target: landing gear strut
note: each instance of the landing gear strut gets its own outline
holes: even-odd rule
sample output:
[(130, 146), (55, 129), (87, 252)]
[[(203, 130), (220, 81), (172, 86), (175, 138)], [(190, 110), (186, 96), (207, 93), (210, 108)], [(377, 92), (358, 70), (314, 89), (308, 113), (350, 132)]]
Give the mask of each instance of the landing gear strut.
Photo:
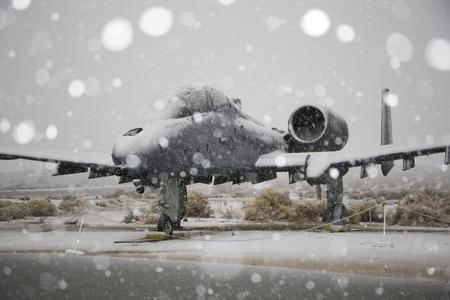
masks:
[(161, 208), (161, 212), (158, 223), (158, 231), (164, 231), (166, 234), (171, 235), (174, 229), (179, 229), (181, 221), (185, 216), (187, 200), (187, 194), (186, 185), (183, 179), (177, 178), (170, 178), (168, 181), (161, 189), (159, 197), (159, 207)]
[(347, 219), (346, 221), (347, 213), (346, 208), (343, 203), (343, 181), (341, 176), (335, 179), (330, 177), (327, 181), (327, 205), (326, 214), (327, 222), (332, 222), (336, 225), (343, 225), (347, 224)]

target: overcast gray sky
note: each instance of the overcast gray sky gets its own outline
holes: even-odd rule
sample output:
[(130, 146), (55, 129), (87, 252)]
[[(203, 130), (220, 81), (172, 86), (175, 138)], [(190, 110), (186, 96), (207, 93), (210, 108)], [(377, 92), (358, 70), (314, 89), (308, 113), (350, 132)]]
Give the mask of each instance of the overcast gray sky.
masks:
[[(398, 104), (393, 110), (395, 143), (429, 143), (450, 136), (448, 116), (450, 108), (450, 0), (420, 0), (370, 1), (352, 0), (330, 1), (255, 1), (226, 0), (184, 1), (130, 1), (122, 0), (72, 1), (2, 0), (0, 6), (0, 146), (12, 146), (21, 143), (26, 147), (103, 152), (110, 153), (115, 138), (157, 112), (154, 95), (163, 89), (194, 82), (202, 82), (225, 92), (228, 96), (241, 98), (244, 110), (272, 127), (287, 129), (287, 120), (294, 109), (303, 103), (327, 104), (349, 122), (350, 137), (347, 148), (357, 150), (377, 147), (379, 143), (380, 89), (388, 86), (398, 97)], [(36, 133), (30, 141), (13, 136), (20, 124), (32, 125)], [(2, 171), (15, 170), (18, 162), (1, 162)], [(118, 40), (108, 35), (114, 29), (122, 30)], [(142, 16), (150, 9), (150, 15)]]

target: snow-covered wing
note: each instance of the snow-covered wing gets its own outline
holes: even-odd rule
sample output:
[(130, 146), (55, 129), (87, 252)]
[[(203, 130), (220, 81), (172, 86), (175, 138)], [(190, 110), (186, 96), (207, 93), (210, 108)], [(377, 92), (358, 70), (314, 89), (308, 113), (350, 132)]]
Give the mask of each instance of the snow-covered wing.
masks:
[(58, 164), (56, 172), (54, 175), (61, 175), (79, 173), (90, 171), (89, 179), (91, 178), (114, 175), (118, 172), (118, 167), (114, 165), (110, 155), (106, 155), (95, 153), (80, 153), (56, 151), (52, 150), (34, 149), (29, 149), (21, 147), (0, 147), (0, 159), (4, 160), (19, 159), (23, 159), (39, 161), (56, 163)]
[(429, 155), (437, 153), (445, 152), (445, 163), (449, 164), (450, 143), (442, 143), (444, 144), (425, 146), (409, 146), (389, 145), (383, 146), (378, 149), (361, 153), (341, 151), (333, 152), (297, 153), (288, 153), (277, 151), (260, 156), (256, 163), (256, 168), (269, 168), (281, 171), (297, 170), (303, 167), (308, 178), (314, 178), (320, 176), (331, 167), (349, 167), (366, 166), (372, 164), (378, 164), (385, 161), (402, 159), (408, 161), (412, 160), (417, 156)]

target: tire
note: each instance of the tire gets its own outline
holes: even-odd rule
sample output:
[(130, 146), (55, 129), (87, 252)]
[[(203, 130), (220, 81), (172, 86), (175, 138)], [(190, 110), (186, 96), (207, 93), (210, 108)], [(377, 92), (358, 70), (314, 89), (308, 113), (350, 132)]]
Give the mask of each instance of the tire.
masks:
[(168, 216), (164, 213), (160, 215), (157, 226), (157, 230), (161, 232), (165, 232), (168, 235), (172, 235), (173, 231), (173, 226), (169, 216)]

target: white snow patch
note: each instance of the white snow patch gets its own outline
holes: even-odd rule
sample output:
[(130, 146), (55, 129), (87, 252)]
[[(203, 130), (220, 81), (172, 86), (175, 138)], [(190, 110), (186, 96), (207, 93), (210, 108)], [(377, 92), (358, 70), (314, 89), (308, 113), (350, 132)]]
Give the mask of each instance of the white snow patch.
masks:
[(127, 155), (125, 159), (127, 165), (131, 168), (136, 168), (141, 165), (141, 160), (138, 155), (134, 154), (135, 153), (131, 153)]
[(31, 4), (32, 1), (30, 0), (12, 0), (11, 4), (14, 9), (19, 11), (27, 9)]
[(262, 279), (260, 274), (258, 273), (253, 273), (251, 277), (251, 281), (254, 283), (259, 283), (261, 280)]
[(61, 290), (65, 290), (68, 286), (67, 282), (63, 279), (62, 279), (58, 281), (58, 286)]
[(121, 51), (126, 49), (132, 43), (133, 37), (133, 31), (131, 23), (127, 19), (121, 18), (117, 18), (110, 21), (103, 27), (102, 34), (102, 43), (105, 48), (111, 51)]
[(54, 63), (50, 60), (47, 60), (45, 63), (45, 68), (50, 69), (52, 69), (54, 67)]
[(15, 141), (19, 144), (23, 145), (28, 143), (32, 141), (35, 135), (35, 130), (34, 126), (32, 122), (25, 120), (27, 121), (23, 121), (16, 126), (14, 130), (13, 136)]
[(198, 169), (194, 167), (192, 167), (189, 171), (190, 174), (195, 176), (196, 175), (198, 174)]
[(366, 170), (368, 174), (369, 178), (373, 178), (377, 177), (378, 173), (378, 171), (375, 165), (371, 163), (372, 164), (370, 164), (366, 166)]
[(77, 98), (81, 96), (85, 93), (86, 89), (85, 84), (80, 79), (76, 79), (69, 83), (68, 89), (69, 95), (72, 97)]
[(450, 42), (444, 39), (432, 39), (428, 44), (425, 51), (425, 58), (428, 64), (433, 68), (437, 70), (444, 71), (450, 71)]
[(202, 121), (203, 117), (201, 113), (200, 112), (196, 112), (193, 114), (193, 118), (196, 123), (200, 123)]
[(399, 100), (398, 95), (397, 95), (393, 93), (390, 93), (386, 94), (383, 100), (385, 104), (391, 107), (395, 107), (398, 106), (399, 102)]
[(268, 28), (269, 32), (275, 31), (277, 29), (286, 22), (285, 20), (274, 16), (267, 17), (266, 24)]
[(12, 271), (10, 267), (4, 267), (3, 269), (3, 273), (8, 276), (12, 273)]
[(238, 71), (243, 72), (246, 70), (246, 66), (244, 65), (239, 65), (238, 67)]
[(342, 24), (337, 27), (336, 32), (337, 38), (341, 41), (346, 43), (351, 42), (355, 39), (355, 32), (353, 28), (349, 25), (345, 24)]
[(376, 295), (381, 295), (385, 292), (384, 291), (383, 287), (379, 286), (381, 287), (377, 287), (375, 290)]
[(336, 168), (330, 168), (329, 173), (329, 174), (333, 179), (337, 179), (339, 177), (340, 173), (338, 169)]
[(196, 292), (199, 297), (204, 297), (204, 295), (205, 295), (207, 291), (205, 287), (202, 285), (201, 285), (196, 288)]
[(58, 131), (57, 127), (53, 124), (48, 125), (48, 126), (46, 130), (46, 135), (47, 139), (52, 140), (53, 140), (57, 137), (58, 133)]
[(328, 15), (324, 11), (317, 9), (312, 9), (307, 11), (300, 20), (299, 24), (304, 33), (310, 36), (314, 37), (318, 37), (323, 35), (329, 30), (330, 24), (330, 20)]
[(5, 133), (9, 131), (11, 127), (9, 120), (5, 118), (3, 118), (0, 122), (0, 131), (3, 133)]
[(277, 167), (283, 167), (287, 164), (287, 160), (285, 156), (281, 154), (277, 156), (275, 160), (275, 163)]
[(190, 11), (185, 11), (180, 15), (179, 20), (182, 25), (189, 27), (193, 25), (194, 25), (195, 21), (196, 21), (196, 17), (194, 13)]
[(163, 148), (167, 148), (169, 146), (169, 142), (167, 138), (163, 136), (164, 137), (160, 137), (159, 140), (159, 145)]
[(122, 86), (122, 80), (118, 78), (115, 78), (112, 82), (113, 87), (118, 88)]
[(173, 15), (171, 11), (165, 7), (161, 7), (157, 6), (158, 7), (153, 7), (145, 11), (141, 16), (139, 23), (141, 30), (149, 36), (158, 37), (162, 36), (168, 33), (171, 29), (173, 25)]
[(233, 4), (235, 1), (236, 0), (218, 0), (219, 3), (225, 6), (229, 6)]
[(340, 276), (337, 278), (337, 282), (339, 287), (344, 289), (347, 288), (347, 287), (349, 283), (349, 278), (346, 276)]
[(306, 288), (309, 290), (313, 289), (315, 287), (315, 283), (313, 282), (314, 281), (308, 280), (306, 284)]
[(386, 41), (385, 48), (386, 52), (391, 59), (398, 59), (399, 62), (405, 62), (409, 61), (412, 57), (413, 51), (413, 47), (408, 37), (401, 33), (393, 32), (388, 37)]
[(59, 19), (60, 21), (60, 14), (55, 12), (56, 13), (52, 13), (50, 17), (50, 20), (54, 22), (58, 21)]
[(160, 111), (164, 109), (165, 105), (165, 103), (161, 100), (159, 99), (155, 101), (154, 104), (155, 109), (159, 110)]
[(42, 86), (48, 83), (50, 79), (50, 74), (47, 69), (43, 68), (39, 68), (41, 69), (38, 69), (35, 75), (35, 80), (38, 85)]

